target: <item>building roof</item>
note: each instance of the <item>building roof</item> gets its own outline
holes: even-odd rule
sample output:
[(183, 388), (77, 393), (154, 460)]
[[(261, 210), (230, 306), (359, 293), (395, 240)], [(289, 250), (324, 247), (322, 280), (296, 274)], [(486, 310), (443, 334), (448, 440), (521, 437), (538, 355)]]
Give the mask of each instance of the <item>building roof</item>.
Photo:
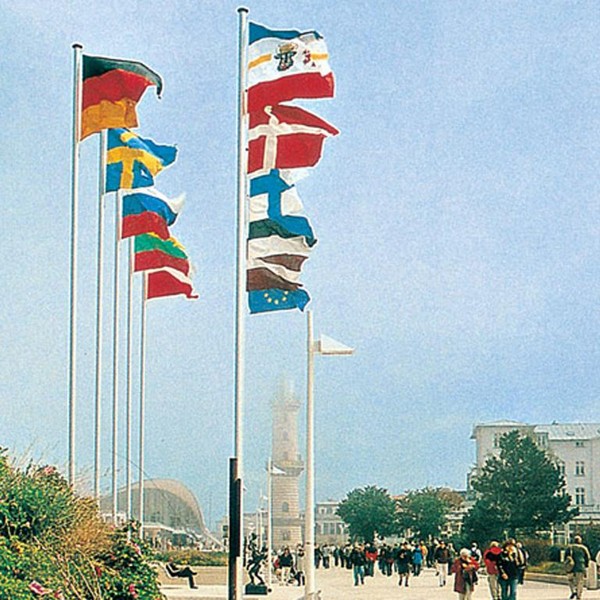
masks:
[(508, 428), (519, 429), (531, 427), (525, 423), (511, 420), (499, 420), (491, 422), (483, 423), (477, 423), (473, 426), (473, 430), (471, 435), (471, 439), (476, 439), (475, 434), (478, 429), (487, 428)]
[(600, 437), (600, 423), (558, 423), (531, 425), (522, 422), (507, 420), (500, 420), (498, 421), (475, 424), (472, 433), (471, 439), (475, 439), (475, 433), (477, 429), (484, 428), (500, 428), (529, 429), (536, 433), (546, 433), (549, 440), (557, 441), (586, 440), (592, 439)]
[(483, 427), (527, 427), (528, 425), (522, 422), (510, 420), (500, 420), (496, 421), (483, 423), (478, 423), (474, 425), (474, 428)]
[(587, 440), (600, 437), (600, 423), (575, 423), (565, 424), (553, 423), (548, 425), (536, 425), (534, 429), (535, 433), (547, 433), (549, 440), (559, 441), (574, 440)]

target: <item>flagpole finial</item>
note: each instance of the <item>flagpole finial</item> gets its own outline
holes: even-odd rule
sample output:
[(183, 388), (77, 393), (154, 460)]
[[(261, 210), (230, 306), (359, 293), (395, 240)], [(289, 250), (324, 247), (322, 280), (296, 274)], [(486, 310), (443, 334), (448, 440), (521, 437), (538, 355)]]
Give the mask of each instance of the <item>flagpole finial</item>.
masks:
[(241, 6), (242, 7), (238, 7), (237, 12), (240, 13), (249, 13), (249, 9), (247, 7)]
[(83, 49), (83, 45), (81, 43), (77, 42), (76, 42), (72, 44), (72, 48), (75, 49)]

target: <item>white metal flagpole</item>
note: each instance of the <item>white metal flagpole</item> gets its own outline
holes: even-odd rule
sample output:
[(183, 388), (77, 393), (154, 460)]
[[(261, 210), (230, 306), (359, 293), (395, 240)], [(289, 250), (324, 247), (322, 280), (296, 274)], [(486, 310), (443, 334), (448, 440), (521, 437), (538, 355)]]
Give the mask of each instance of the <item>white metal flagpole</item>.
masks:
[(99, 148), (100, 153), (99, 166), (98, 224), (97, 257), (96, 342), (95, 418), (94, 459), (94, 497), (98, 500), (100, 495), (101, 447), (101, 419), (102, 381), (103, 307), (102, 298), (103, 294), (104, 252), (104, 203), (106, 160), (106, 130), (101, 130)]
[(70, 275), (70, 326), (69, 349), (69, 387), (68, 410), (68, 482), (73, 487), (75, 483), (76, 395), (77, 337), (76, 333), (77, 317), (77, 252), (78, 230), (79, 162), (79, 144), (81, 136), (82, 77), (82, 45), (76, 43), (72, 46), (74, 53), (74, 85), (72, 149), (71, 198), (71, 221), (70, 260), (71, 264)]
[(132, 362), (133, 348), (132, 344), (133, 330), (133, 287), (134, 283), (133, 279), (134, 273), (134, 238), (130, 237), (128, 247), (128, 277), (127, 300), (127, 333), (126, 350), (127, 354), (126, 377), (126, 382), (127, 386), (126, 393), (126, 518), (128, 522), (132, 516), (132, 471), (131, 467), (132, 449), (131, 445), (132, 431)]
[(307, 310), (307, 369), (306, 442), (305, 521), (305, 561), (306, 565), (305, 600), (313, 600), (315, 592), (314, 533), (315, 524), (314, 517), (314, 351), (312, 310)]
[(142, 276), (142, 292), (141, 315), (140, 346), (139, 404), (139, 454), (138, 463), (139, 473), (138, 484), (139, 488), (138, 505), (138, 518), (140, 525), (140, 536), (143, 540), (144, 528), (144, 453), (145, 431), (145, 377), (146, 343), (146, 325), (147, 313), (146, 315), (147, 275), (145, 271)]
[(244, 532), (243, 521), (243, 416), (245, 349), (245, 308), (246, 240), (247, 233), (246, 214), (247, 179), (246, 174), (246, 125), (246, 67), (247, 23), (248, 9), (241, 6), (238, 10), (239, 18), (239, 57), (238, 120), (237, 179), (237, 225), (236, 248), (236, 305), (235, 336), (235, 376), (234, 386), (235, 394), (234, 421), (235, 455), (239, 485), (238, 512), (237, 516), (239, 531), (239, 546), (237, 550), (234, 589), (229, 592), (236, 600), (242, 600), (243, 578), (244, 574), (243, 567)]
[(117, 478), (118, 466), (118, 417), (119, 371), (118, 367), (119, 361), (119, 300), (120, 288), (119, 284), (120, 258), (121, 216), (121, 194), (119, 190), (115, 194), (116, 202), (115, 219), (114, 262), (113, 334), (113, 380), (112, 385), (113, 389), (112, 410), (112, 518), (113, 524), (117, 524), (118, 500), (118, 482)]

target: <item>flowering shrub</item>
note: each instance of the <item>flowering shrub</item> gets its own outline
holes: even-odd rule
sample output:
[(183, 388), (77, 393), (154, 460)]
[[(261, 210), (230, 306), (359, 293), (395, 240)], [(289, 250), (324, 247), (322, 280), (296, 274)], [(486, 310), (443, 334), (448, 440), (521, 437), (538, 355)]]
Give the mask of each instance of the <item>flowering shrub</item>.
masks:
[(18, 469), (11, 466), (5, 449), (0, 449), (0, 600), (31, 600), (36, 597), (49, 600), (159, 600), (163, 598), (158, 587), (156, 574), (149, 562), (150, 555), (144, 543), (136, 539), (135, 531), (115, 530), (101, 520), (95, 500), (76, 496), (68, 484), (55, 468), (49, 466), (39, 467), (31, 464), (24, 469)]
[(145, 543), (132, 536), (131, 540), (127, 540), (127, 529), (114, 531), (111, 539), (112, 543), (108, 551), (98, 557), (102, 565), (102, 570), (98, 580), (104, 598), (109, 598), (113, 600), (156, 600), (163, 597), (160, 593), (157, 581), (157, 573), (148, 560), (150, 553)]

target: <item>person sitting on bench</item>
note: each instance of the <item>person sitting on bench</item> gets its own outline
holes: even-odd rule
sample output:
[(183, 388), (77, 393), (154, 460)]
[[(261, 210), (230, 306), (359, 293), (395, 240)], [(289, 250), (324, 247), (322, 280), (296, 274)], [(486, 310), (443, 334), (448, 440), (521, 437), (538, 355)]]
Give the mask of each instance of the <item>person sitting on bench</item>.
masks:
[(169, 575), (173, 577), (188, 577), (189, 587), (193, 589), (197, 588), (194, 581), (193, 576), (197, 574), (188, 567), (183, 568), (179, 567), (172, 561), (167, 563), (165, 567)]

